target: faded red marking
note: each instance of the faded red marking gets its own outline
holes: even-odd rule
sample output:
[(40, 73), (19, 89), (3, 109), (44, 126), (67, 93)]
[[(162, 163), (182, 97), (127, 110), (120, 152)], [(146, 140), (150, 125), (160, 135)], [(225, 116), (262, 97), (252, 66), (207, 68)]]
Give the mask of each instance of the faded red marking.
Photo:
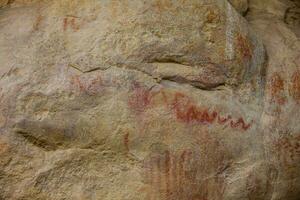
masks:
[(171, 195), (170, 188), (171, 179), (170, 181), (171, 162), (170, 153), (167, 149), (165, 152), (165, 182), (166, 194), (166, 198), (169, 199)]
[[(184, 179), (192, 178), (192, 176), (188, 176), (187, 167), (186, 167), (192, 159), (192, 152), (185, 150), (179, 154), (174, 154), (167, 150), (161, 155), (154, 155), (150, 157), (150, 159), (145, 162), (145, 166), (148, 181), (151, 187), (148, 196), (149, 200), (156, 199), (162, 199), (171, 200), (175, 198), (184, 197), (184, 198), (194, 195), (189, 193), (188, 192), (189, 188), (194, 181), (185, 181)], [(184, 183), (189, 184), (185, 185)], [(152, 177), (148, 177), (149, 175)]]
[(284, 89), (285, 85), (284, 80), (283, 80), (278, 72), (274, 72), (276, 73), (273, 73), (270, 79), (269, 84), (271, 98), (271, 102), (276, 103), (282, 105), (286, 103), (286, 97), (284, 93)]
[(1, 114), (0, 115), (0, 128), (2, 128), (6, 125), (7, 121), (7, 119), (5, 115), (2, 115), (5, 113)]
[(154, 104), (154, 99), (159, 93), (162, 97), (163, 105), (168, 109), (172, 110), (175, 116), (179, 121), (189, 124), (202, 124), (207, 125), (211, 124), (216, 123), (223, 125), (229, 124), (231, 128), (247, 130), (251, 127), (253, 122), (248, 123), (241, 117), (237, 119), (233, 119), (231, 115), (222, 116), (216, 111), (210, 111), (208, 108), (195, 105), (190, 97), (182, 93), (178, 92), (168, 97), (165, 91), (161, 90), (155, 93), (150, 91), (145, 87), (138, 83), (134, 83), (132, 88), (133, 94), (129, 98), (128, 104), (131, 109), (138, 113), (142, 113), (146, 111), (150, 106)]
[[(179, 182), (178, 181), (179, 185), (179, 186), (184, 185), (184, 184), (183, 180), (184, 181), (182, 177), (184, 177), (184, 164), (186, 151), (184, 150), (180, 156), (179, 159), (179, 164), (178, 162), (179, 168), (178, 176)], [(183, 192), (181, 187), (179, 187), (181, 193)]]
[[(187, 171), (183, 168), (188, 164), (189, 164), (189, 162), (192, 158), (192, 152), (189, 150), (184, 150), (181, 155), (180, 158), (179, 164), (180, 168), (180, 172), (184, 173), (179, 175), (181, 176), (179, 177), (185, 177), (185, 178), (189, 175), (185, 172)], [(185, 184), (183, 183), (185, 182), (181, 183), (179, 184)], [(184, 178), (181, 180), (184, 181)]]
[(151, 102), (152, 96), (153, 94), (146, 88), (140, 85), (139, 83), (135, 82), (134, 82), (132, 86), (133, 91), (133, 95), (131, 96), (130, 97), (128, 101), (129, 106), (134, 110), (139, 113), (144, 112), (149, 106)]
[(85, 79), (84, 77), (76, 76), (72, 76), (71, 79), (71, 83), (73, 88), (78, 91), (82, 93), (85, 93), (92, 96), (93, 95), (95, 95), (103, 91), (104, 89), (102, 80), (100, 76), (95, 77), (91, 79)]
[(169, 100), (165, 92), (162, 90), (161, 93), (163, 97), (164, 104), (167, 105), (169, 104)]
[[(147, 200), (154, 200), (159, 199), (172, 200), (176, 199), (203, 200), (208, 199), (210, 193), (219, 198), (222, 198), (224, 187), (224, 178), (220, 177), (214, 177), (209, 180), (206, 178), (211, 168), (201, 168), (194, 153), (190, 150), (184, 150), (173, 153), (167, 150), (160, 154), (156, 154), (145, 160), (143, 169), (145, 170), (146, 177), (146, 181), (149, 185), (147, 197)], [(202, 162), (213, 164), (209, 161), (214, 158), (204, 158), (208, 159)], [(211, 166), (215, 171), (221, 165)], [(208, 184), (213, 184), (213, 186), (208, 186)], [(202, 181), (198, 178), (204, 179)]]
[(33, 29), (34, 31), (38, 31), (42, 22), (43, 18), (44, 17), (40, 14), (39, 13), (34, 24), (33, 25)]
[(283, 161), (284, 166), (288, 166), (298, 164), (296, 163), (300, 162), (300, 136), (285, 135), (278, 139), (273, 142), (274, 146), (279, 159)]
[(209, 113), (209, 111), (205, 109), (203, 111), (199, 110), (199, 108), (194, 106), (190, 106), (187, 110), (187, 112), (185, 113), (180, 113), (176, 112), (177, 118), (178, 118), (186, 122), (187, 123), (194, 122), (203, 123), (207, 123), (211, 124), (216, 119), (217, 115), (218, 114), (214, 111), (211, 113)]
[(237, 37), (237, 46), (238, 50), (241, 54), (243, 58), (244, 59), (248, 61), (251, 60), (253, 52), (252, 51), (252, 45), (248, 39), (244, 36), (240, 34), (238, 34)]
[(126, 133), (124, 136), (124, 144), (127, 154), (129, 151), (129, 133)]
[(211, 124), (215, 122), (215, 121), (220, 124), (223, 125), (228, 122), (232, 128), (240, 128), (246, 131), (247, 130), (251, 127), (252, 123), (246, 123), (242, 117), (237, 120), (232, 119), (231, 115), (229, 115), (225, 117), (220, 116), (216, 111), (211, 111), (211, 112), (206, 108), (201, 108), (193, 104), (191, 100), (187, 97), (184, 95), (180, 93), (176, 93), (175, 96), (173, 103), (173, 108), (174, 108), (177, 119), (178, 119), (186, 123), (192, 123)]
[[(178, 188), (180, 178), (178, 178), (178, 173), (179, 169), (177, 165), (179, 164), (177, 164), (178, 162), (178, 158), (175, 156), (171, 156), (171, 169), (170, 178), (171, 188)], [(176, 194), (174, 190), (173, 192), (173, 189), (171, 189), (170, 196), (174, 196)]]
[(66, 16), (63, 20), (63, 30), (66, 31), (68, 26), (68, 19)]
[(80, 28), (79, 21), (78, 23), (79, 18), (74, 16), (68, 16), (64, 18), (63, 21), (63, 30), (66, 31), (68, 30), (68, 26), (69, 27), (74, 31), (78, 31)]
[(6, 152), (7, 152), (8, 148), (8, 144), (1, 141), (0, 142), (0, 155)]
[(163, 165), (162, 167), (163, 162), (163, 158), (159, 157), (156, 160), (157, 171), (156, 172), (157, 176), (155, 180), (155, 184), (157, 185), (158, 191), (158, 197), (161, 198), (161, 194), (163, 193), (162, 190), (163, 190), (162, 187), (163, 184), (162, 179), (162, 171)]
[(297, 104), (300, 104), (300, 70), (297, 70), (299, 71), (294, 72), (291, 78), (291, 84), (289, 90), (290, 95)]
[(218, 123), (220, 124), (224, 124), (230, 120), (232, 119), (231, 115), (229, 115), (225, 117), (218, 116)]
[(217, 116), (217, 112), (213, 111), (211, 114), (207, 109), (200, 110), (200, 108), (191, 103), (191, 100), (187, 98), (187, 97), (180, 93), (176, 93), (175, 96), (173, 104), (174, 111), (175, 109), (176, 116), (178, 119), (187, 123), (197, 122), (198, 123), (207, 123), (211, 124), (215, 120)]
[[(144, 160), (144, 167), (146, 170), (146, 178), (145, 176), (147, 183), (148, 181), (149, 185), (154, 185), (156, 184), (154, 180), (154, 179), (156, 175), (154, 174), (154, 170), (155, 170), (152, 166), (153, 160), (152, 162), (152, 158), (151, 157), (149, 162), (145, 162)], [(150, 192), (147, 192), (147, 199), (152, 200), (154, 197), (155, 193), (153, 192), (156, 192), (151, 190), (153, 189), (152, 187)]]
[(248, 130), (249, 129), (251, 125), (250, 123), (248, 124), (245, 123), (243, 118), (239, 118), (235, 123), (233, 120), (230, 122), (231, 127), (234, 128), (240, 127), (244, 130)]

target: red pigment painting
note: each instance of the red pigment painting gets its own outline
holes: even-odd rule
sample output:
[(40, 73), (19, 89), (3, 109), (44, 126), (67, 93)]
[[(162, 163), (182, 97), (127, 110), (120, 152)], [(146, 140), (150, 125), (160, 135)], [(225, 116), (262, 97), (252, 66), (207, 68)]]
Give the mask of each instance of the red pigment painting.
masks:
[(38, 31), (42, 22), (43, 18), (43, 16), (39, 13), (34, 24), (33, 25), (33, 29), (34, 31)]
[(175, 198), (180, 199), (196, 199), (193, 198), (195, 191), (191, 192), (193, 190), (197, 190), (197, 188), (191, 188), (195, 182), (195, 175), (196, 171), (190, 169), (192, 163), (193, 155), (191, 151), (187, 150), (182, 151), (178, 154), (172, 154), (167, 150), (161, 155), (153, 155), (144, 163), (144, 167), (146, 171), (146, 175), (145, 179), (147, 183), (151, 185), (151, 191), (148, 192), (148, 200), (157, 199), (163, 199), (170, 200)]
[(134, 82), (132, 89), (132, 94), (129, 98), (128, 104), (131, 109), (136, 112), (140, 114), (144, 112), (152, 106), (153, 106), (153, 99), (159, 95), (161, 95), (163, 99), (163, 103), (166, 108), (171, 110), (177, 119), (182, 122), (188, 124), (200, 124), (207, 125), (216, 123), (221, 125), (228, 126), (234, 129), (241, 129), (245, 131), (249, 129), (252, 126), (252, 122), (247, 123), (242, 117), (235, 119), (230, 115), (223, 116), (218, 112), (204, 106), (199, 106), (194, 103), (191, 98), (184, 94), (179, 92), (170, 94), (167, 95), (165, 91), (161, 90), (158, 92), (152, 92), (147, 89), (139, 84)]
[(135, 81), (132, 85), (133, 94), (134, 95), (130, 96), (128, 103), (131, 109), (138, 113), (144, 112), (150, 105), (152, 97), (153, 97), (153, 93), (147, 89), (147, 88), (136, 82)]
[(222, 116), (216, 111), (210, 111), (210, 109), (206, 107), (203, 107), (197, 106), (193, 103), (192, 102), (190, 98), (181, 93), (176, 93), (172, 104), (177, 118), (178, 119), (186, 123), (191, 123), (210, 124), (217, 123), (221, 125), (228, 125), (232, 128), (239, 128), (243, 130), (247, 130), (251, 127), (251, 123), (246, 123), (242, 117), (235, 119), (232, 118), (231, 115)]
[(78, 17), (72, 16), (68, 16), (64, 18), (63, 21), (63, 30), (66, 31), (70, 28), (70, 29), (74, 31), (74, 32), (79, 30), (80, 26), (78, 22)]
[[(210, 196), (214, 196), (217, 198), (222, 198), (224, 187), (224, 178), (220, 177), (217, 175), (209, 180), (210, 179), (197, 179), (197, 176), (204, 177), (207, 172), (202, 171), (197, 162), (196, 156), (193, 151), (186, 149), (174, 153), (167, 150), (160, 154), (156, 154), (151, 156), (144, 161), (143, 170), (144, 168), (145, 183), (150, 186), (147, 195), (146, 200), (154, 200), (159, 199), (172, 200), (176, 199), (203, 200), (208, 200)], [(214, 194), (210, 194), (209, 191), (215, 191)]]
[(300, 71), (298, 70), (299, 71), (294, 72), (291, 78), (291, 84), (289, 90), (290, 95), (297, 104), (300, 104)]
[[(264, 173), (266, 177), (261, 176), (261, 174), (257, 173), (257, 170), (253, 170), (248, 176), (246, 183), (247, 194), (248, 200), (267, 199), (271, 199), (272, 197), (271, 196), (273, 193), (275, 182), (278, 176), (278, 172), (275, 166), (270, 166), (268, 170)], [(269, 191), (270, 192), (265, 192), (265, 191)]]
[(276, 103), (282, 105), (286, 103), (286, 97), (284, 93), (285, 87), (285, 83), (284, 81), (278, 72), (274, 72), (276, 73), (273, 73), (270, 79), (269, 84), (271, 98), (271, 102), (274, 103)]
[(236, 39), (238, 51), (242, 56), (245, 61), (250, 61), (252, 57), (252, 45), (248, 39), (244, 36), (240, 34), (238, 34)]

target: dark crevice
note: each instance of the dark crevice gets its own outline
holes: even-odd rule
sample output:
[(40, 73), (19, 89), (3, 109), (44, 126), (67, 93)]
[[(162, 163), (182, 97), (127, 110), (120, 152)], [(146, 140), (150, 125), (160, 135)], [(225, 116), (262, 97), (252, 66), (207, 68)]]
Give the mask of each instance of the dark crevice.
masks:
[(168, 81), (173, 82), (179, 84), (186, 84), (192, 86), (193, 88), (202, 90), (207, 91), (213, 91), (224, 90), (220, 87), (227, 85), (225, 83), (221, 83), (217, 85), (212, 86), (214, 87), (201, 86), (198, 82), (190, 81), (187, 80), (182, 77), (162, 77), (160, 82), (164, 81)]
[(56, 145), (50, 143), (43, 139), (32, 136), (31, 134), (23, 131), (17, 131), (15, 132), (24, 138), (24, 139), (33, 145), (46, 151), (53, 151), (58, 149)]
[(83, 71), (83, 73), (87, 73), (97, 71), (97, 70), (101, 70), (101, 68), (99, 67), (95, 68), (93, 68), (89, 70)]
[(161, 58), (159, 59), (154, 59), (150, 62), (147, 63), (149, 64), (158, 63), (162, 63), (162, 64), (166, 63), (173, 64), (178, 64), (183, 65), (189, 67), (191, 66), (189, 65), (186, 63), (185, 63), (182, 61), (175, 60), (174, 58)]
[(183, 77), (179, 76), (172, 76), (168, 77), (162, 77), (162, 80), (166, 80), (175, 82), (181, 84), (179, 83), (183, 84), (181, 83), (186, 84), (188, 84), (196, 88), (203, 90), (211, 91), (216, 89), (216, 87), (223, 86), (225, 85), (225, 83), (221, 83), (213, 85), (203, 85), (200, 83), (196, 81), (192, 81), (188, 80)]
[[(188, 80), (188, 79), (179, 75), (175, 76), (162, 76), (164, 75), (159, 76), (159, 80), (158, 81), (158, 77), (154, 77), (152, 73), (146, 71), (138, 68), (136, 64), (132, 64), (131, 67), (121, 64), (123, 65), (118, 64), (120, 65), (114, 65), (114, 67), (121, 68), (127, 70), (132, 70), (137, 72), (142, 73), (150, 77), (159, 83), (162, 80), (166, 80), (178, 83), (179, 84), (188, 84), (197, 89), (205, 90), (210, 91), (219, 90), (220, 85), (221, 86), (226, 86), (225, 82), (215, 83), (202, 83), (199, 81)], [(180, 62), (170, 58), (166, 59), (156, 59), (152, 61), (154, 62), (144, 63), (145, 64), (172, 64), (181, 65), (184, 67), (194, 68), (193, 67), (183, 62)], [(69, 66), (73, 68), (82, 73), (87, 73), (94, 72), (100, 70), (100, 71), (104, 71), (110, 68), (111, 66), (104, 69), (99, 67), (84, 71), (82, 70), (78, 67), (70, 64)], [(216, 65), (215, 63), (205, 63), (207, 64)], [(224, 72), (224, 76), (226, 76), (227, 78), (227, 76)]]

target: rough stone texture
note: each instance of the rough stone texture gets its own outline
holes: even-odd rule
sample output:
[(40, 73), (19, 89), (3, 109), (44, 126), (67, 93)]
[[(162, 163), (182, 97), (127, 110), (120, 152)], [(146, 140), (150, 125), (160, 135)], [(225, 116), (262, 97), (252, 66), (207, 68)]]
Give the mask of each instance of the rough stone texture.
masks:
[(246, 19), (235, 10), (245, 13), (237, 6), (244, 1), (231, 1), (235, 8), (225, 0), (122, 0), (118, 1), (100, 0), (62, 0), (46, 1), (17, 0), (0, 2), (0, 62), (0, 199), (42, 199), (157, 200), (299, 200), (300, 194), (300, 65), (298, 1), (263, 0), (250, 0)]
[[(263, 2), (256, 0), (250, 2), (250, 11), (247, 17), (251, 24), (263, 40), (268, 54), (268, 64), (266, 76), (265, 107), (262, 116), (262, 129), (264, 130), (266, 157), (278, 169), (278, 176), (274, 186), (273, 199), (300, 199), (300, 184), (299, 180), (300, 174), (300, 153), (299, 149), (300, 145), (299, 117), (300, 95), (300, 55), (299, 26), (294, 26), (286, 21), (286, 17), (291, 8), (295, 8), (299, 9), (299, 1), (265, 1), (265, 4), (259, 5)], [(266, 5), (270, 5), (266, 9), (262, 8)], [(300, 20), (299, 16), (294, 21)]]
[(7, 5), (8, 4), (8, 0), (0, 0), (0, 7), (3, 7)]
[(240, 14), (245, 15), (247, 13), (249, 5), (249, 0), (228, 0), (232, 5)]

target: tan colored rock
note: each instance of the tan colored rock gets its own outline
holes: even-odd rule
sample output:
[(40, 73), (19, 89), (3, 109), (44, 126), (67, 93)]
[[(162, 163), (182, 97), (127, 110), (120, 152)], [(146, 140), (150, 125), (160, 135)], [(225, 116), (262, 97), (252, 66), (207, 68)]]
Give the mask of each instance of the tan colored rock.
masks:
[(43, 199), (156, 200), (297, 200), (300, 192), (299, 155), (299, 83), (300, 77), (298, 71), (299, 39), (291, 27), (284, 24), (284, 9), (276, 5), (287, 5), (276, 2), (269, 8), (255, 1), (249, 2), (250, 11), (247, 15), (250, 25), (226, 0), (144, 0), (124, 0), (120, 1), (92, 0), (17, 1), (1, 9), (0, 18), (0, 183), (0, 199)]
[(291, 7), (295, 8), (298, 6), (292, 1), (266, 1), (264, 5), (257, 1), (250, 2), (250, 11), (247, 17), (255, 30), (263, 40), (269, 57), (268, 66), (266, 77), (265, 106), (262, 119), (263, 123), (262, 126), (265, 131), (265, 139), (266, 156), (274, 166), (276, 166), (279, 172), (277, 179), (274, 186), (273, 199), (298, 199), (300, 195), (300, 175), (299, 170), (300, 166), (299, 147), (300, 142), (299, 111), (299, 107), (300, 81), (299, 77), (300, 63), (300, 42), (297, 33), (298, 26), (292, 24), (286, 23), (286, 13)]
[(236, 10), (243, 15), (245, 15), (248, 10), (248, 5), (249, 0), (229, 0), (229, 1)]
[(0, 7), (6, 6), (7, 5), (9, 0), (0, 0)]

